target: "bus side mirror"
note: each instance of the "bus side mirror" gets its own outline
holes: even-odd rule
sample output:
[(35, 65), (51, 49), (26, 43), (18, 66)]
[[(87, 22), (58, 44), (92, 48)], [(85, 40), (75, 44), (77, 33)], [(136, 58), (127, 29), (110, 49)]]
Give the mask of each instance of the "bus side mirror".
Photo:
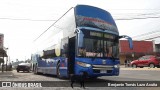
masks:
[(77, 30), (78, 32), (77, 31), (78, 37), (78, 47), (83, 47), (83, 41), (84, 35), (82, 31), (81, 30)]
[(128, 41), (130, 49), (133, 49), (133, 43), (132, 38), (126, 35), (121, 35), (123, 36), (119, 36), (119, 39), (124, 38), (126, 38)]

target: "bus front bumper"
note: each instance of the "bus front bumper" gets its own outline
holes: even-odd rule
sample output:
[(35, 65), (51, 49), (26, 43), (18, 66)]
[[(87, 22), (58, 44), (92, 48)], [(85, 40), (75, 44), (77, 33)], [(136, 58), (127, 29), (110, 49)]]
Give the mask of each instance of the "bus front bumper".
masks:
[(90, 77), (94, 77), (107, 76), (118, 76), (119, 74), (119, 69), (120, 71), (119, 66), (120, 65), (93, 65), (88, 67), (84, 67), (79, 65), (76, 65), (76, 66), (75, 70), (76, 68), (75, 73), (76, 75), (80, 75), (82, 72), (86, 72), (89, 78)]

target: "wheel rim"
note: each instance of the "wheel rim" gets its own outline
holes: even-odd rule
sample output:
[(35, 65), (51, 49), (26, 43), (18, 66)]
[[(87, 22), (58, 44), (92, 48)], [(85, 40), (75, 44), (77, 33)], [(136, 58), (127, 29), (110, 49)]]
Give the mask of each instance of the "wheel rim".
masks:
[(150, 64), (150, 68), (154, 68), (154, 64)]

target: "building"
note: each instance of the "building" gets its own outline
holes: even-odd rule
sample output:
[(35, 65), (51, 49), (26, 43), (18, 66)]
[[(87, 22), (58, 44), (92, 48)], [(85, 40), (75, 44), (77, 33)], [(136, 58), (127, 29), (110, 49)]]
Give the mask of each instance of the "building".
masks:
[(160, 53), (160, 44), (155, 44), (155, 48), (157, 53)]
[(133, 47), (132, 51), (129, 47), (128, 41), (126, 40), (120, 40), (120, 60), (121, 64), (124, 64), (124, 61), (127, 60), (131, 61), (140, 57), (144, 55), (151, 55), (155, 54), (155, 45), (154, 41), (133, 41)]
[(155, 44), (155, 51), (157, 56), (160, 56), (160, 44)]
[[(4, 42), (4, 35), (0, 33), (0, 66), (2, 62), (2, 73), (4, 69), (3, 70), (4, 62), (4, 57), (8, 57), (6, 51), (8, 48), (4, 48), (4, 44), (3, 46)], [(7, 60), (7, 59), (6, 58), (6, 60)], [(7, 64), (6, 63), (6, 65), (7, 65)]]

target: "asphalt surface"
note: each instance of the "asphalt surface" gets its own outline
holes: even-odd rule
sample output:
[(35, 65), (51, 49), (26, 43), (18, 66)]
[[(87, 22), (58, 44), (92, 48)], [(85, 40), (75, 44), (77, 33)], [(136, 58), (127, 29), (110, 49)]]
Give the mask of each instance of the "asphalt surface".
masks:
[[(24, 88), (20, 87), (16, 87), (12, 88), (4, 87), (2, 88), (1, 86), (0, 90), (2, 89), (5, 90), (39, 90), (160, 90), (160, 87), (104, 87), (104, 85), (101, 85), (99, 81), (105, 81), (107, 85), (109, 81), (110, 82), (117, 81), (122, 81), (124, 84), (124, 81), (130, 82), (131, 81), (135, 82), (134, 81), (138, 82), (143, 81), (149, 81), (147, 82), (154, 81), (160, 81), (160, 68), (146, 68), (148, 67), (142, 68), (134, 68), (121, 66), (120, 73), (120, 75), (118, 76), (110, 76), (100, 77), (97, 79), (91, 79), (92, 82), (85, 82), (85, 84), (86, 88), (84, 89), (79, 87), (81, 86), (77, 83), (75, 83), (75, 87), (73, 89), (69, 86), (70, 84), (69, 80), (67, 79), (59, 79), (55, 76), (51, 75), (36, 75), (30, 72), (30, 73), (23, 72), (17, 73), (15, 70), (6, 72), (5, 70), (2, 74), (2, 72), (0, 72), (0, 81), (18, 81), (25, 82), (30, 81), (34, 82), (38, 81), (42, 82), (44, 81), (48, 81), (47, 85), (50, 85), (54, 83), (55, 86), (61, 84), (65, 84), (61, 86), (63, 87), (57, 86), (59, 87), (39, 87), (35, 88), (28, 87)], [(98, 85), (99, 85), (101, 86), (95, 86)], [(92, 86), (87, 86), (90, 85)]]

